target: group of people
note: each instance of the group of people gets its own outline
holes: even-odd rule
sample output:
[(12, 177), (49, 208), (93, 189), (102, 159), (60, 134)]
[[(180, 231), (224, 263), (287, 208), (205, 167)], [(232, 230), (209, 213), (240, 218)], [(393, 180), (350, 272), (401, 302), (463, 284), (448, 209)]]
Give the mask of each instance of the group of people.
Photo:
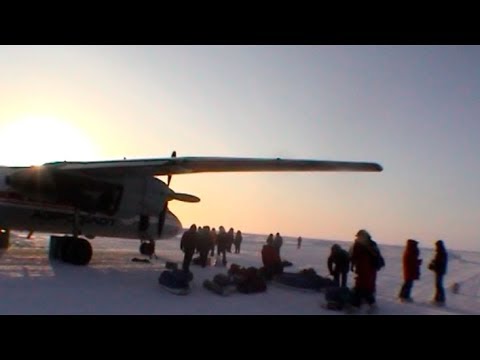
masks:
[[(375, 297), (377, 272), (385, 265), (385, 261), (376, 243), (366, 230), (359, 230), (356, 235), (354, 243), (348, 252), (335, 243), (331, 248), (331, 252), (327, 263), (329, 272), (333, 276), (335, 285), (342, 287), (347, 287), (347, 277), (350, 270), (356, 273), (355, 283), (353, 288), (352, 305), (358, 308), (364, 300), (370, 307), (375, 308), (376, 301)], [(403, 255), (403, 274), (404, 280), (398, 296), (401, 302), (412, 302), (411, 293), (414, 281), (420, 279), (420, 267), (422, 263), (418, 246), (418, 241), (408, 238)], [(445, 302), (445, 293), (443, 285), (443, 279), (447, 269), (447, 253), (443, 241), (439, 240), (435, 242), (436, 250), (435, 255), (427, 268), (435, 273), (435, 292), (433, 303), (442, 306)]]
[(261, 254), (264, 272), (266, 278), (271, 279), (275, 275), (283, 273), (283, 266), (282, 261), (280, 255), (280, 250), (283, 243), (283, 239), (278, 232), (275, 237), (271, 234), (267, 237), (266, 244), (262, 247)]
[(266, 240), (267, 245), (271, 245), (279, 257), (280, 255), (280, 251), (283, 244), (283, 239), (281, 235), (277, 232), (275, 236), (275, 238), (271, 232), (267, 238), (267, 242)]
[[(352, 271), (356, 274), (355, 281), (352, 291), (352, 306), (359, 307), (364, 301), (373, 309), (377, 306), (375, 297), (377, 272), (386, 264), (377, 244), (372, 238), (368, 231), (362, 229), (357, 232), (354, 243), (348, 251), (343, 249), (337, 244), (333, 244), (327, 263), (329, 273), (333, 278), (334, 284), (338, 287), (347, 287), (348, 272)], [(208, 226), (198, 227), (194, 223), (182, 236), (180, 247), (184, 253), (183, 270), (188, 272), (194, 253), (199, 252), (199, 264), (204, 268), (207, 264), (208, 254), (214, 256), (216, 246), (218, 258), (221, 254), (223, 265), (227, 265), (226, 252), (232, 252), (232, 244), (236, 253), (240, 253), (240, 248), (242, 241), (242, 233), (231, 228), (227, 232), (224, 227), (220, 225), (218, 233)], [(408, 239), (403, 255), (403, 276), (404, 280), (398, 296), (401, 302), (412, 302), (411, 293), (414, 281), (420, 279), (420, 267), (422, 263), (417, 241), (413, 239)], [(269, 278), (284, 271), (280, 254), (283, 243), (283, 237), (277, 232), (275, 236), (271, 233), (261, 251), (262, 260), (266, 274)], [(440, 305), (445, 304), (445, 293), (443, 285), (443, 279), (446, 273), (448, 257), (443, 241), (439, 240), (435, 242), (436, 250), (435, 255), (427, 268), (435, 273), (435, 293), (433, 303)], [(297, 249), (301, 247), (302, 238), (297, 238)]]
[[(399, 294), (400, 301), (405, 302), (409, 302), (413, 301), (411, 297), (411, 291), (413, 286), (413, 282), (420, 279), (420, 267), (422, 263), (422, 259), (420, 259), (420, 252), (418, 246), (418, 241), (409, 238), (406, 243), (406, 247), (403, 256), (403, 271), (404, 281)], [(428, 265), (428, 269), (434, 272), (435, 276), (435, 294), (433, 300), (434, 303), (438, 305), (443, 305), (445, 302), (445, 292), (443, 284), (444, 277), (447, 271), (448, 256), (443, 240), (439, 240), (435, 242), (435, 255)]]
[(227, 265), (226, 252), (232, 252), (232, 246), (234, 246), (234, 253), (240, 253), (240, 249), (243, 238), (241, 231), (239, 229), (235, 234), (233, 228), (230, 228), (228, 233), (223, 226), (220, 226), (217, 234), (215, 228), (210, 229), (209, 226), (198, 227), (193, 223), (189, 229), (182, 236), (180, 244), (180, 248), (184, 253), (184, 258), (182, 267), (184, 271), (189, 271), (189, 267), (195, 252), (199, 252), (199, 264), (203, 267), (207, 266), (208, 255), (213, 256), (215, 255), (215, 246), (217, 249), (217, 256), (222, 256), (223, 265)]

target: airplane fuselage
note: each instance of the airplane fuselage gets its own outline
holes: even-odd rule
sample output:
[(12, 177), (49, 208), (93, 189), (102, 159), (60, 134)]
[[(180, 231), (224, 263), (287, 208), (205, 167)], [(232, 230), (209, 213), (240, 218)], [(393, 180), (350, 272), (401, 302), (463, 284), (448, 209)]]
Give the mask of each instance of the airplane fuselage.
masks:
[[(377, 163), (269, 158), (183, 157), (178, 157), (174, 151), (170, 158), (78, 162), (50, 162), (41, 166), (23, 167), (0, 167), (0, 228), (7, 230), (0, 233), (0, 247), (8, 247), (9, 230), (21, 230), (62, 234), (67, 236), (50, 236), (49, 258), (77, 265), (87, 265), (92, 257), (93, 250), (88, 240), (96, 236), (141, 239), (140, 254), (151, 256), (155, 255), (155, 240), (170, 238), (178, 234), (182, 228), (180, 221), (168, 208), (168, 202), (173, 200), (193, 203), (201, 201), (196, 195), (175, 192), (169, 186), (172, 175), (214, 172), (250, 172), (267, 171), (271, 172), (292, 171), (357, 171), (378, 172), (384, 169)], [(167, 176), (167, 183), (160, 180), (157, 176)]]
[[(20, 230), (60, 234), (72, 234), (75, 209), (73, 207), (46, 200), (34, 200), (18, 193), (7, 184), (7, 177), (18, 169), (3, 167), (0, 170), (0, 227), (15, 230)], [(143, 212), (143, 214), (125, 211), (117, 213), (111, 216), (96, 213), (92, 214), (82, 211), (78, 212), (78, 222), (80, 233), (89, 238), (96, 236), (154, 240), (171, 238), (178, 234), (182, 228), (180, 221), (171, 211), (167, 210), (162, 231), (158, 230), (159, 216)], [(121, 205), (125, 205), (124, 196)], [(156, 181), (163, 183), (156, 179), (151, 178)]]

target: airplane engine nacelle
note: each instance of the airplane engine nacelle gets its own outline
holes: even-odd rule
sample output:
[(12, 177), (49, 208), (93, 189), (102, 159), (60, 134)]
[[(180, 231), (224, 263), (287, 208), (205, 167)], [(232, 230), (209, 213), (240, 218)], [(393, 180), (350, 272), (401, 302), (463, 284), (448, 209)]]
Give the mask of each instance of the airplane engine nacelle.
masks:
[(171, 198), (174, 193), (165, 183), (153, 177), (131, 177), (123, 179), (124, 188), (123, 197), (118, 212), (117, 216), (126, 219), (132, 219), (141, 239), (155, 239), (162, 233), (165, 216), (167, 210), (165, 206), (167, 201)]
[(134, 178), (127, 178), (123, 180), (124, 188), (122, 200), (118, 212), (118, 216), (126, 218), (130, 218), (134, 216), (142, 215), (157, 216), (163, 211), (165, 204), (171, 194), (173, 193), (165, 183), (153, 177), (138, 177)]
[(103, 213), (109, 215), (113, 215), (116, 211), (119, 205), (123, 190), (123, 186), (107, 182), (81, 174), (74, 174), (55, 169), (40, 166), (19, 170), (11, 174), (6, 177), (6, 182), (9, 186), (32, 199), (38, 201), (43, 201), (70, 205), (84, 211), (95, 213)]
[(158, 215), (165, 208), (165, 203), (173, 192), (164, 182), (153, 177), (147, 179), (146, 184), (145, 197), (144, 197), (142, 206), (145, 213)]

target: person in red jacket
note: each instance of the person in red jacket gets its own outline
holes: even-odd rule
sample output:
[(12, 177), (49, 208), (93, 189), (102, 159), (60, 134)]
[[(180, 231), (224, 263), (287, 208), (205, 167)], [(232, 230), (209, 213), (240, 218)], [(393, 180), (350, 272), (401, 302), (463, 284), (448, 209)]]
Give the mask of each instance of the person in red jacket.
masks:
[(267, 239), (267, 243), (263, 247), (261, 252), (263, 265), (264, 265), (264, 271), (267, 279), (271, 279), (274, 275), (283, 273), (283, 267), (281, 259), (276, 249), (273, 245), (273, 235), (271, 234)]
[(370, 305), (370, 311), (374, 311), (376, 308), (376, 301), (375, 297), (377, 272), (381, 266), (377, 261), (378, 259), (382, 258), (376, 242), (372, 240), (371, 236), (367, 231), (362, 229), (357, 232), (355, 241), (350, 251), (351, 268), (357, 275), (355, 279), (355, 284), (353, 290), (353, 295), (352, 306), (359, 308), (364, 300)]
[(402, 286), (400, 291), (399, 296), (400, 301), (405, 302), (412, 302), (411, 293), (412, 288), (414, 280), (418, 280), (420, 277), (420, 267), (422, 260), (418, 258), (420, 254), (418, 246), (418, 241), (412, 239), (408, 239), (406, 243), (406, 247), (403, 256), (403, 268), (404, 282)]

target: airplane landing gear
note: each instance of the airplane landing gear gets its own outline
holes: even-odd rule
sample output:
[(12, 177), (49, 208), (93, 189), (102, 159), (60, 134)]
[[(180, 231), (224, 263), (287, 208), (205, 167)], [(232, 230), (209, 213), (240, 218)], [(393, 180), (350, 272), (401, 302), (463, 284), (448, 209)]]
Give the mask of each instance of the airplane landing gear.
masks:
[(10, 245), (9, 236), (10, 234), (10, 230), (1, 228), (3, 229), (0, 229), (0, 249), (8, 249)]
[(81, 233), (79, 225), (79, 214), (78, 209), (74, 209), (73, 228), (73, 236), (50, 236), (49, 255), (49, 259), (57, 259), (70, 264), (79, 265), (86, 265), (90, 262), (93, 252), (92, 247), (89, 241), (83, 238), (78, 237)]
[(49, 255), (50, 259), (57, 259), (67, 263), (70, 263), (76, 265), (86, 265), (90, 262), (93, 252), (91, 245), (86, 239), (70, 236), (51, 236), (50, 238)]

